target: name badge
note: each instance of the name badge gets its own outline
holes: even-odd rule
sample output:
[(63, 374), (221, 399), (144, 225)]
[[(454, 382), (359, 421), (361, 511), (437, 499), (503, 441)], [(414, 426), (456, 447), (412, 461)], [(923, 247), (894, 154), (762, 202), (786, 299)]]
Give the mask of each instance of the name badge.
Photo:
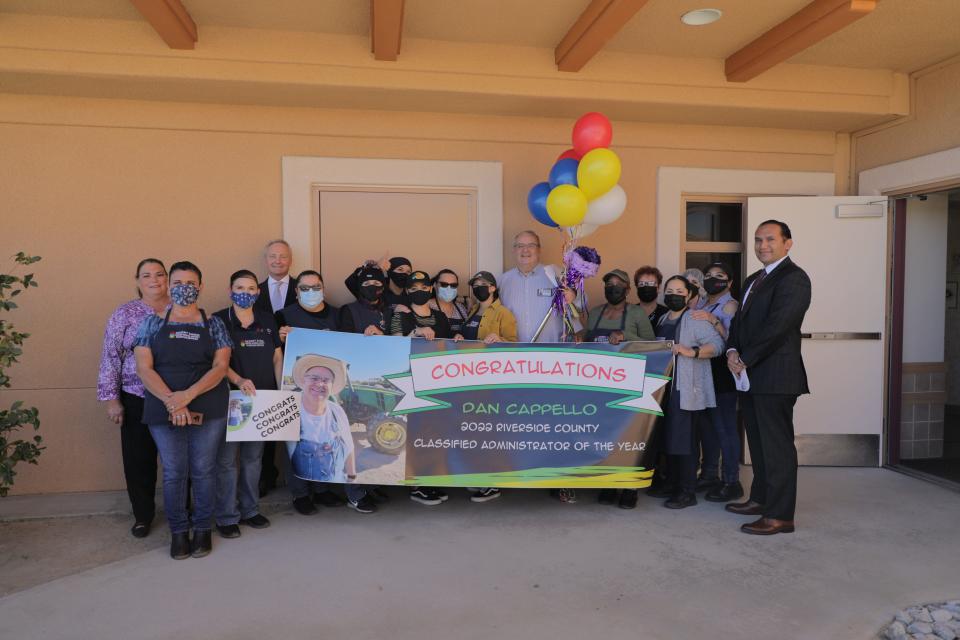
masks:
[(177, 331), (172, 331), (168, 334), (170, 339), (184, 339), (194, 341), (200, 340), (200, 334), (188, 331), (179, 330)]
[(537, 289), (537, 295), (540, 297), (553, 297), (555, 288), (541, 288)]

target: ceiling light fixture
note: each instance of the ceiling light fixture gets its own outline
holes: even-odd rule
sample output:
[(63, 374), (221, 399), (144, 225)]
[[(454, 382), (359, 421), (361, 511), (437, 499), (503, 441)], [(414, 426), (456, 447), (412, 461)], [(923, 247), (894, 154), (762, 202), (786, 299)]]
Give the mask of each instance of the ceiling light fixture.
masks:
[(687, 12), (681, 16), (681, 20), (684, 24), (692, 26), (702, 26), (714, 23), (721, 18), (723, 12), (718, 9), (712, 8), (704, 8)]

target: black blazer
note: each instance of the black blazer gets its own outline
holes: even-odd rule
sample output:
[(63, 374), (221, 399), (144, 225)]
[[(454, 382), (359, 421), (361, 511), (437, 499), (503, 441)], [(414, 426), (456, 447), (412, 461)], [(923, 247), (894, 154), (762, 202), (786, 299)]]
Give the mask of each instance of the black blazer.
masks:
[[(273, 315), (274, 313), (270, 299), (270, 292), (268, 288), (269, 279), (259, 283), (259, 288), (260, 292), (254, 306)], [(297, 301), (295, 287), (295, 279), (291, 277), (289, 282), (283, 307), (289, 306)]]
[[(797, 395), (809, 393), (807, 378), (801, 354), (801, 326), (811, 300), (811, 281), (805, 272), (787, 257), (750, 293), (732, 322), (726, 348), (738, 350), (741, 359), (746, 365), (751, 387), (750, 392), (758, 394), (782, 394)], [(746, 291), (761, 272), (757, 271), (745, 280), (742, 290)]]

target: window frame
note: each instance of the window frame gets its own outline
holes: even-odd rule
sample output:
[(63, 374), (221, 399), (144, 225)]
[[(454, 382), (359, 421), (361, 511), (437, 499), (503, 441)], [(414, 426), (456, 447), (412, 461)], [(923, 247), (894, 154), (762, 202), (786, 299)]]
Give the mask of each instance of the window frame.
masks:
[[(730, 195), (687, 193), (682, 193), (680, 205), (680, 222), (679, 226), (680, 234), (680, 258), (683, 265), (687, 265), (687, 253), (738, 253), (740, 257), (739, 272), (744, 275), (746, 241), (744, 236), (747, 225), (748, 195)], [(702, 203), (741, 204), (741, 237), (740, 242), (715, 242), (687, 241), (687, 203)]]

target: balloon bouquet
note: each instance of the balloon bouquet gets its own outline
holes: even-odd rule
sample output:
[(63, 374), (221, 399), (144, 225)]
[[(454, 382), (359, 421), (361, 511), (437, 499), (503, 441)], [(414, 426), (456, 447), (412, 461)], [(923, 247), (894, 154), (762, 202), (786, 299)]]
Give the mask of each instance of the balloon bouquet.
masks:
[[(535, 184), (528, 194), (528, 207), (535, 220), (550, 227), (562, 230), (569, 238), (565, 243), (564, 272), (561, 276), (562, 284), (578, 293), (584, 301), (583, 280), (596, 274), (601, 259), (593, 248), (577, 246), (579, 241), (603, 225), (616, 221), (624, 212), (627, 201), (626, 194), (618, 183), (621, 175), (620, 158), (608, 148), (612, 140), (612, 124), (603, 114), (592, 112), (581, 116), (574, 125), (572, 136), (573, 147), (561, 153), (549, 173), (549, 181)], [(553, 311), (564, 318), (564, 333), (572, 332), (574, 328), (567, 312), (562, 289), (558, 287), (554, 300)], [(540, 328), (546, 325), (546, 317)]]

